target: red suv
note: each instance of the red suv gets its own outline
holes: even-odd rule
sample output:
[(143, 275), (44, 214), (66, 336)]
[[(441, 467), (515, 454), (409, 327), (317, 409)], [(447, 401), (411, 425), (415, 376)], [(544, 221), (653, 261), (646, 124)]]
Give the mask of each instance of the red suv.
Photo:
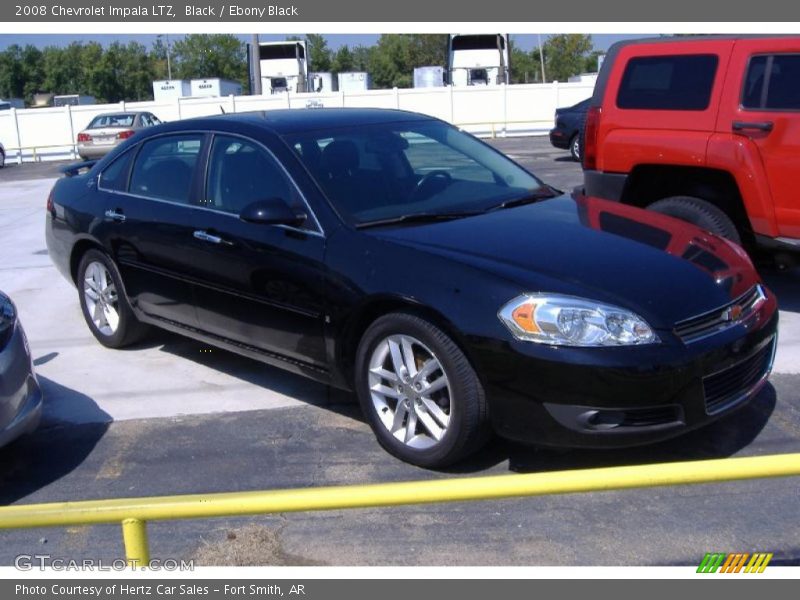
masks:
[(584, 153), (584, 187), (586, 194), (644, 207), (692, 222), (710, 231), (751, 247), (756, 245), (773, 250), (780, 266), (787, 266), (796, 261), (800, 247), (800, 37), (708, 36), (649, 39), (617, 43), (610, 49), (598, 79), (586, 121)]

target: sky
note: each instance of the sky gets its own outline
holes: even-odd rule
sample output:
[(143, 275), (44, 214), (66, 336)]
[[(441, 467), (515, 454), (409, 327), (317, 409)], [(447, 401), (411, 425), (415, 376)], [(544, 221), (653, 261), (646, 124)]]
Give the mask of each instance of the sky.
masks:
[[(105, 45), (118, 41), (125, 43), (132, 41), (137, 41), (147, 46), (151, 46), (159, 36), (146, 34), (131, 35), (121, 34), (87, 34), (81, 35), (59, 34), (24, 34), (20, 35), (0, 34), (0, 51), (13, 44), (24, 45), (30, 44), (41, 48), (48, 45), (65, 46), (74, 41), (88, 42), (95, 41)], [(379, 34), (331, 34), (325, 35), (329, 46), (334, 50), (343, 45), (353, 46), (362, 45), (368, 46), (377, 43)], [(614, 42), (624, 39), (632, 39), (646, 36), (633, 34), (592, 34), (595, 49), (605, 51)], [(537, 33), (512, 35), (512, 39), (524, 50), (530, 50), (537, 45)], [(275, 41), (282, 40), (289, 35), (298, 35), (302, 37), (303, 33), (288, 33), (284, 35), (264, 34), (260, 36), (261, 41)], [(237, 36), (244, 41), (249, 42), (252, 37), (248, 35)], [(178, 34), (169, 36), (171, 40), (178, 39), (183, 35)], [(542, 40), (546, 39), (547, 35), (542, 35)]]

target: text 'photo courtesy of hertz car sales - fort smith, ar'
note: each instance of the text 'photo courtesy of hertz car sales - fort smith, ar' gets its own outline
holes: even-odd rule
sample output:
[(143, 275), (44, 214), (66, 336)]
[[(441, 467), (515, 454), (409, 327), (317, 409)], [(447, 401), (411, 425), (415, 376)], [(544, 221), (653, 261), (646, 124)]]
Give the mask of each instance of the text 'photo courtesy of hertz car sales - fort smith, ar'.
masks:
[(740, 246), (678, 219), (615, 202), (559, 192), (480, 140), (440, 120), (410, 112), (374, 109), (299, 109), (224, 115), (177, 121), (140, 130), (99, 161), (74, 165), (54, 186), (47, 201), (46, 236), (50, 256), (60, 272), (76, 286), (86, 323), (101, 345), (119, 349), (141, 338), (153, 325), (355, 392), (378, 441), (397, 458), (426, 467), (442, 467), (479, 450), (492, 433), (521, 442), (558, 446), (619, 447), (658, 441), (702, 426), (744, 405), (762, 387), (771, 369), (779, 324), (775, 299)]

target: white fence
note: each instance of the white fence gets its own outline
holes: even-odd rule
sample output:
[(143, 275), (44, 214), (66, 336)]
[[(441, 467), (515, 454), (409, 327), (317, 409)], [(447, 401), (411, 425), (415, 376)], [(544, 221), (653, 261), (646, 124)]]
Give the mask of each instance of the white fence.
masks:
[(442, 119), (480, 136), (542, 135), (552, 127), (555, 108), (572, 105), (590, 96), (593, 88), (587, 83), (555, 83), (549, 84), (502, 85), (498, 86), (375, 90), (348, 92), (285, 94), (266, 96), (236, 96), (205, 98), (184, 98), (155, 101), (0, 111), (0, 141), (5, 145), (8, 161), (62, 160), (76, 157), (75, 144), (77, 135), (97, 114), (122, 110), (147, 110), (166, 121), (217, 114), (261, 110), (305, 108), (309, 106), (395, 108), (428, 114)]

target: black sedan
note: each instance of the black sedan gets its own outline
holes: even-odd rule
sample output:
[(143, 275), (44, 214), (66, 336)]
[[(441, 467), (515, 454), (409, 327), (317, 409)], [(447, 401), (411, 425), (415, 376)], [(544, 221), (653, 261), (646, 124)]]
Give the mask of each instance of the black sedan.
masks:
[(63, 275), (77, 286), (84, 318), (98, 342), (116, 349), (138, 340), (149, 326), (161, 327), (357, 393), (364, 412), (380, 443), (392, 454), (421, 466), (443, 466), (479, 449), (491, 431), (511, 439), (543, 444), (602, 447), (640, 444), (669, 437), (707, 423), (746, 403), (764, 382), (771, 368), (777, 329), (776, 302), (741, 248), (676, 219), (609, 202), (561, 194), (488, 145), (440, 120), (407, 112), (367, 109), (315, 109), (227, 115), (171, 123), (143, 131), (96, 164), (75, 165), (55, 186), (47, 203), (47, 242), (52, 259)]
[(581, 161), (582, 133), (590, 101), (588, 99), (569, 107), (555, 109), (554, 128), (549, 131), (551, 145), (557, 148), (569, 150), (574, 161)]
[(26, 337), (18, 318), (16, 308), (9, 297), (0, 292), (0, 446), (4, 446), (24, 434), (33, 431), (39, 423), (42, 410), (42, 394), (33, 369), (32, 360)]

